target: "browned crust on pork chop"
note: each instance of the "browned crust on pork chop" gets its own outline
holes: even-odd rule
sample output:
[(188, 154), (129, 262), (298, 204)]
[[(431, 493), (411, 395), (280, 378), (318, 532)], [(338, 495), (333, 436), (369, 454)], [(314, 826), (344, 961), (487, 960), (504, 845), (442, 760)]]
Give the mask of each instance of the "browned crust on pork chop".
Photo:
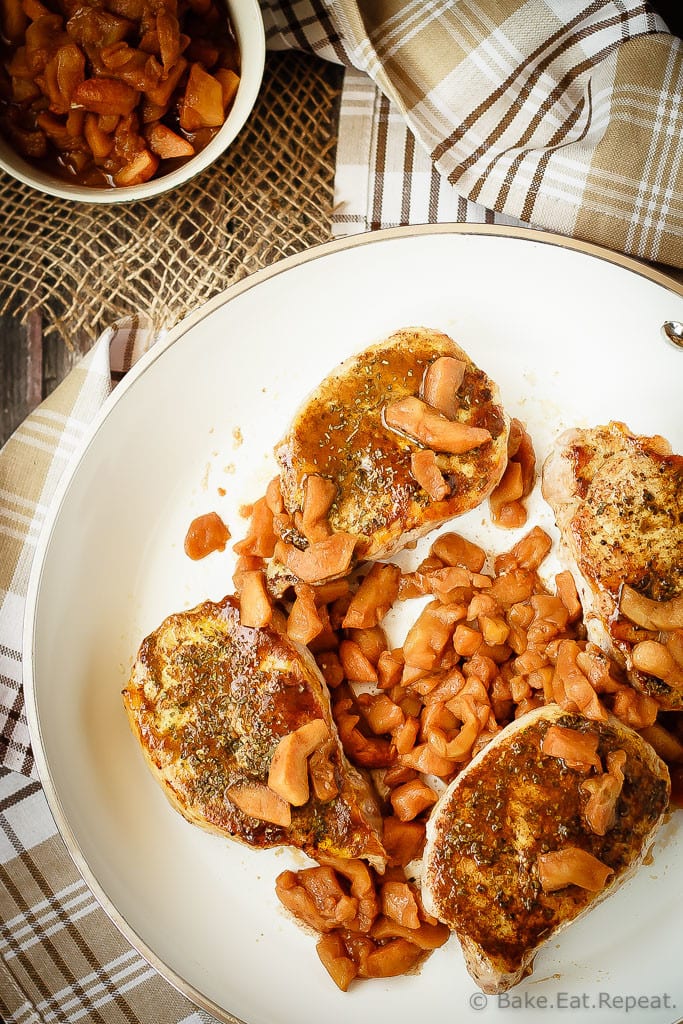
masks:
[[(426, 908), (455, 931), (461, 943), (469, 972), (485, 992), (500, 992), (512, 987), (529, 973), (538, 946), (610, 893), (641, 861), (666, 810), (670, 786), (668, 770), (649, 745), (638, 734), (612, 718), (607, 722), (590, 720), (552, 705), (530, 712), (502, 731), (458, 776), (437, 803), (429, 819), (423, 869), (423, 889)], [(569, 766), (562, 758), (541, 753), (542, 740), (552, 725), (598, 737), (597, 750), (603, 769), (611, 752), (622, 750), (626, 753), (623, 786), (616, 805), (615, 824), (602, 836), (593, 833), (583, 819), (588, 798), (581, 786), (596, 770)], [(570, 846), (584, 849), (614, 872), (601, 892), (592, 892), (573, 884), (553, 892), (545, 892), (539, 879), (538, 856)]]
[[(366, 779), (345, 758), (334, 728), (325, 684), (310, 653), (270, 627), (256, 629), (240, 625), (238, 601), (230, 595), (217, 604), (208, 600), (192, 610), (171, 615), (143, 642), (123, 697), (129, 720), (150, 768), (174, 806), (191, 822), (210, 831), (236, 839), (256, 849), (290, 844), (312, 854), (320, 850), (341, 856), (366, 858), (381, 868), (386, 860), (379, 836), (380, 821), (374, 796)], [(339, 794), (323, 803), (312, 792), (306, 805), (291, 808), (291, 826), (287, 828), (245, 814), (229, 797), (234, 788), (253, 783), (266, 785), (275, 748), (281, 739), (311, 721), (323, 718), (335, 740), (330, 758)]]
[[(450, 337), (438, 331), (417, 327), (401, 330), (352, 357), (324, 379), (296, 413), (291, 427), (274, 451), (280, 467), (281, 490), (287, 511), (292, 516), (301, 511), (304, 499), (304, 483), (308, 475), (317, 474), (335, 481), (336, 495), (328, 514), (332, 531), (357, 536), (356, 558), (374, 559), (386, 557), (437, 526), (478, 506), (499, 482), (507, 462), (508, 423), (496, 385)], [(427, 367), (441, 356), (449, 356), (467, 363), (463, 380), (457, 392), (458, 422), (490, 431), (492, 440), (460, 455), (437, 453), (437, 461), (449, 489), (442, 500), (431, 499), (411, 473), (411, 455), (422, 447), (418, 442), (386, 425), (384, 417), (387, 404), (408, 396), (418, 396)]]
[(605, 426), (570, 431), (559, 439), (543, 468), (542, 489), (554, 512), (561, 534), (563, 552), (578, 581), (589, 636), (626, 667), (632, 685), (656, 699), (665, 708), (683, 708), (683, 694), (662, 680), (635, 670), (630, 662), (633, 643), (621, 637), (620, 592), (625, 583), (646, 597), (663, 602), (683, 595), (683, 457), (670, 452), (662, 438), (633, 435), (623, 423), (612, 422)]

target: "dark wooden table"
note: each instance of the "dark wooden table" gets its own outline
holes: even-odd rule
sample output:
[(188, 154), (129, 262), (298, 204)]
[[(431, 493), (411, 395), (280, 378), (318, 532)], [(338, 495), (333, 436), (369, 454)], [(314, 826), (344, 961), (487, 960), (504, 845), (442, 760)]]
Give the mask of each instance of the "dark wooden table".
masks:
[(24, 323), (12, 316), (0, 316), (0, 446), (29, 413), (47, 396), (66, 375), (77, 360), (82, 357), (83, 347), (68, 348), (59, 336), (43, 337), (41, 313), (35, 309)]

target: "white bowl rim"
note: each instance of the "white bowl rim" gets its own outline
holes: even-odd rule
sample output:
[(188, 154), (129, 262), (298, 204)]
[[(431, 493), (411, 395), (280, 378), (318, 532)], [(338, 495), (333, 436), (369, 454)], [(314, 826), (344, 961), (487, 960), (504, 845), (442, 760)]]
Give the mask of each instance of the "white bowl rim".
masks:
[(0, 168), (19, 181), (45, 194), (82, 203), (104, 205), (133, 202), (153, 198), (189, 181), (204, 170), (227, 149), (243, 128), (252, 111), (261, 87), (265, 66), (266, 41), (259, 0), (226, 0), (241, 54), (245, 52), (244, 37), (239, 26), (248, 24), (254, 36), (250, 38), (250, 45), (253, 49), (242, 75), (236, 99), (224, 124), (209, 143), (195, 156), (173, 171), (139, 185), (116, 188), (84, 187), (64, 181), (34, 167), (13, 150), (10, 144), (0, 137)]

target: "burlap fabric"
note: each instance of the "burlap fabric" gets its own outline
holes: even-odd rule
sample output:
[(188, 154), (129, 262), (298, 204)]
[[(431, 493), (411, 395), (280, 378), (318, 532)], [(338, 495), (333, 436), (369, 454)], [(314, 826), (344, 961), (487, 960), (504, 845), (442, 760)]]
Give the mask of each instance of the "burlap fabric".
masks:
[(332, 211), (337, 111), (342, 75), (342, 68), (308, 55), (292, 52), (269, 54), (262, 89), (254, 111), (241, 135), (226, 153), (187, 186), (146, 202), (105, 206), (74, 203), (41, 194), (0, 172), (0, 205), (4, 217), (0, 240), (0, 313), (24, 319), (30, 311), (40, 309), (44, 333), (59, 332), (76, 357), (91, 346), (93, 342), (117, 317), (140, 310), (146, 311), (159, 329), (176, 321), (201, 302), (260, 267), (329, 238)]

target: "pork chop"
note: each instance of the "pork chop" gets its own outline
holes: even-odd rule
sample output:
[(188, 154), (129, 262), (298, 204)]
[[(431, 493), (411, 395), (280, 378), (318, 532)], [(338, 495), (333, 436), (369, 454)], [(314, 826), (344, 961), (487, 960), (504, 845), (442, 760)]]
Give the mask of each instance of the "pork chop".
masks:
[(542, 493), (553, 509), (561, 537), (561, 551), (576, 580), (581, 597), (588, 636), (623, 666), (633, 687), (654, 697), (662, 708), (677, 709), (683, 708), (683, 668), (665, 679), (639, 669), (636, 648), (640, 641), (657, 642), (666, 639), (655, 631), (641, 631), (622, 611), (624, 588), (630, 588), (649, 602), (683, 602), (683, 457), (673, 454), (662, 438), (633, 435), (623, 423), (611, 422), (606, 426), (572, 430), (561, 436), (542, 468)]
[(602, 899), (639, 866), (667, 808), (670, 786), (667, 767), (638, 734), (615, 719), (593, 721), (550, 704), (522, 716), (496, 736), (451, 783), (433, 809), (428, 822), (422, 881), (425, 908), (457, 933), (470, 975), (486, 993), (504, 992), (530, 973), (538, 947)]
[[(289, 844), (313, 855), (319, 851), (343, 857), (365, 858), (382, 870), (386, 859), (380, 839), (381, 820), (372, 790), (364, 776), (346, 760), (334, 727), (326, 685), (310, 652), (270, 627), (251, 628), (240, 625), (238, 601), (230, 595), (218, 603), (207, 601), (189, 611), (173, 614), (143, 641), (123, 697), (130, 724), (150, 767), (172, 804), (192, 823), (259, 849)], [(299, 755), (304, 795), (291, 806), (273, 782), (276, 749), (280, 763), (290, 736), (307, 738)], [(318, 785), (308, 783), (310, 746), (318, 746)]]
[[(417, 327), (404, 329), (345, 361), (322, 381), (297, 412), (291, 426), (274, 451), (280, 467), (280, 487), (286, 511), (295, 518), (303, 510), (306, 478), (314, 474), (332, 482), (334, 497), (327, 517), (331, 531), (356, 538), (356, 559), (384, 559), (439, 525), (478, 506), (494, 489), (506, 468), (509, 425), (496, 385), (451, 338), (438, 331)], [(436, 400), (424, 386), (430, 366), (445, 358), (450, 369), (461, 363), (460, 373), (450, 389)], [(429, 431), (449, 430), (456, 423), (455, 431), (471, 427), (477, 444), (458, 454)], [(419, 438), (411, 434), (404, 417), (417, 411), (421, 414), (427, 409), (427, 425), (418, 427)], [(429, 401), (438, 401), (441, 409), (430, 408)]]

